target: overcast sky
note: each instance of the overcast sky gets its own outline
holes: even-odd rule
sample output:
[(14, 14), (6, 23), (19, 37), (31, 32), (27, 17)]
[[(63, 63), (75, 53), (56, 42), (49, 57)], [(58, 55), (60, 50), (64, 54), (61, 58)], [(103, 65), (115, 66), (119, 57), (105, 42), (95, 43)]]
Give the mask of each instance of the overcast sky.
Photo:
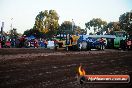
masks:
[[(80, 26), (83, 28), (85, 28), (85, 23), (92, 19), (93, 18), (102, 18), (100, 19), (105, 20), (108, 22), (113, 21), (117, 21), (119, 20), (119, 16), (124, 13), (132, 10), (132, 0), (0, 0), (0, 25), (1, 27), (1, 22), (4, 22), (4, 31), (8, 32), (11, 28), (10, 25), (13, 24), (13, 27), (18, 29), (18, 32), (22, 33), (27, 29), (29, 29), (33, 27), (35, 20), (36, 15), (41, 11), (53, 9), (54, 10), (56, 10), (60, 18), (59, 19), (59, 24), (63, 23), (62, 22), (67, 20), (70, 21), (74, 20), (75, 24)], [(12, 20), (10, 19), (13, 18)]]

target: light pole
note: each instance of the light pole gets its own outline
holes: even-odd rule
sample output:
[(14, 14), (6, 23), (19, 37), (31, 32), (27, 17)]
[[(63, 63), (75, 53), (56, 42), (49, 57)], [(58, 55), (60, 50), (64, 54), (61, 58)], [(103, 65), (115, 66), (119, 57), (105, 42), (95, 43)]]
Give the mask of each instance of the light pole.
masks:
[(11, 18), (11, 27), (10, 25), (12, 31), (13, 26), (12, 28), (13, 18)]
[(73, 32), (74, 24), (75, 26), (73, 19), (72, 20), (72, 30)]
[(4, 22), (2, 22), (1, 31), (2, 36), (3, 34)]

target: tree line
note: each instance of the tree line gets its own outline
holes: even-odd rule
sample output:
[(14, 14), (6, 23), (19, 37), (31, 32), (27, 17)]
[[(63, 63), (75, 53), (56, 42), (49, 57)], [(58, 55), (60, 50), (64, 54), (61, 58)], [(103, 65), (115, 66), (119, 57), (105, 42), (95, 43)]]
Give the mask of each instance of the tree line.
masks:
[(119, 21), (117, 22), (110, 22), (108, 23), (100, 18), (94, 18), (89, 21), (85, 23), (85, 29), (82, 29), (80, 26), (76, 25), (71, 21), (65, 21), (61, 23), (63, 24), (59, 25), (58, 20), (59, 22), (59, 17), (58, 13), (54, 10), (46, 10), (44, 11), (38, 12), (40, 13), (36, 16), (35, 20), (35, 24), (34, 24), (33, 28), (32, 28), (28, 30), (24, 31), (23, 35), (24, 35), (28, 36), (33, 35), (38, 38), (51, 38), (55, 35), (60, 34), (86, 34), (87, 32), (87, 30), (92, 30), (95, 32), (93, 33), (89, 33), (92, 34), (103, 34), (103, 32), (106, 32), (108, 34), (114, 34), (114, 31), (125, 31), (129, 34), (132, 34), (132, 10), (131, 12), (127, 12), (121, 15), (120, 14)]

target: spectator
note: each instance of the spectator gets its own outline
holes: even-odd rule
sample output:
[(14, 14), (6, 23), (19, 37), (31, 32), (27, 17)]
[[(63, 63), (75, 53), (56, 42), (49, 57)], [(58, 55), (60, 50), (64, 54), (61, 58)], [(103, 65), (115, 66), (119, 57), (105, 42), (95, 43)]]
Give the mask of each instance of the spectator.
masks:
[(34, 41), (34, 48), (38, 48), (38, 40), (36, 38)]
[(82, 42), (80, 42), (79, 45), (79, 50), (82, 50)]
[(2, 46), (1, 42), (1, 38), (0, 40), (0, 48), (2, 48), (2, 47), (1, 44)]
[(16, 41), (17, 40), (13, 39), (11, 41), (11, 45), (14, 49), (16, 46)]
[(6, 41), (6, 47), (9, 48), (11, 47), (11, 43), (8, 39), (8, 41)]
[(46, 49), (48, 44), (47, 40), (44, 40), (45, 47)]
[(102, 38), (99, 39), (100, 45), (100, 49), (103, 50), (104, 50), (104, 44), (105, 40)]
[(125, 40), (122, 39), (120, 42), (120, 48), (123, 50), (127, 49), (126, 48), (126, 44)]
[(132, 43), (131, 39), (128, 39), (127, 44), (127, 49), (130, 50), (131, 48)]

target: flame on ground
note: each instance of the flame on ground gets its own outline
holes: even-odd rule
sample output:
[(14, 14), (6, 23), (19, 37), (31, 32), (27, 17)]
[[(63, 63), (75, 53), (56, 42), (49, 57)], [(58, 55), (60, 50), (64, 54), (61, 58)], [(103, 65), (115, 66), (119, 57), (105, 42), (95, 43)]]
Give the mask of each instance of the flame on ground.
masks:
[(86, 74), (84, 68), (83, 70), (82, 66), (79, 66), (79, 72), (80, 76), (84, 76)]

